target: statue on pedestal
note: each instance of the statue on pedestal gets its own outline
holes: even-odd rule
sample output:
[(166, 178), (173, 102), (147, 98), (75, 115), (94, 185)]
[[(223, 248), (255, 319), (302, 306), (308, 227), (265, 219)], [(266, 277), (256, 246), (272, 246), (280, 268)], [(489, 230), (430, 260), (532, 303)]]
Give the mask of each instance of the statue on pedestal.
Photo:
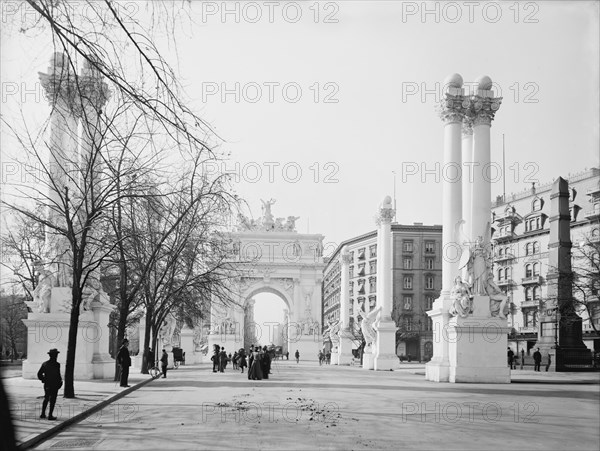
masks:
[(374, 327), (374, 323), (375, 323), (378, 315), (382, 309), (382, 307), (378, 306), (368, 313), (364, 310), (364, 306), (359, 312), (360, 316), (363, 318), (361, 322), (361, 330), (366, 344), (366, 348), (369, 348), (375, 346), (377, 339), (377, 333)]
[(490, 313), (492, 317), (498, 316), (504, 320), (509, 311), (508, 302), (508, 297), (495, 283), (493, 279), (493, 273), (489, 272), (485, 288), (487, 294), (490, 298)]
[(50, 313), (50, 303), (52, 291), (55, 280), (51, 272), (44, 268), (41, 268), (39, 276), (38, 283), (33, 293), (33, 299), (32, 310), (33, 310), (39, 313)]
[(455, 279), (455, 283), (450, 293), (450, 297), (453, 302), (450, 308), (449, 313), (454, 316), (467, 317), (473, 310), (472, 294), (469, 285), (463, 281), (461, 277), (457, 276)]
[(328, 332), (329, 338), (332, 344), (332, 348), (334, 349), (338, 347), (340, 342), (339, 332), (340, 332), (341, 327), (341, 323), (339, 320), (333, 322), (328, 320)]

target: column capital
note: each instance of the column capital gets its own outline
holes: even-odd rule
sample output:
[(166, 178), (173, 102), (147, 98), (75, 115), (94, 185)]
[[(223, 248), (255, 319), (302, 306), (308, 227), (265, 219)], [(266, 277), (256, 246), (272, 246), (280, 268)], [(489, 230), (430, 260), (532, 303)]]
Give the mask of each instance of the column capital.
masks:
[(469, 105), (468, 99), (466, 99), (464, 95), (458, 94), (444, 93), (445, 99), (441, 101), (438, 107), (438, 113), (443, 122), (447, 124), (452, 123), (462, 123), (465, 112)]
[[(471, 110), (473, 117), (473, 126), (482, 125), (490, 125), (495, 116), (496, 113), (500, 107), (502, 101), (501, 97), (494, 98), (489, 96), (476, 95), (471, 98)], [(486, 91), (480, 91), (481, 94), (486, 94)], [(492, 91), (488, 91), (490, 95), (494, 95)]]
[(383, 223), (386, 224), (392, 223), (391, 222), (394, 217), (395, 211), (392, 204), (392, 200), (390, 196), (385, 196), (384, 200), (379, 209), (378, 215), (376, 221), (379, 226)]

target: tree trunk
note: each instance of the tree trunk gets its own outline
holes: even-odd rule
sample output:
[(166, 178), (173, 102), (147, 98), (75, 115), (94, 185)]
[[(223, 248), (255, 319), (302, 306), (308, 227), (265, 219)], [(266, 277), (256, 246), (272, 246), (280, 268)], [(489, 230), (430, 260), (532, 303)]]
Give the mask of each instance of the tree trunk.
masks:
[(154, 356), (156, 361), (157, 351), (154, 347), (151, 342), (151, 330), (152, 322), (151, 324), (152, 310), (148, 309), (146, 313), (146, 318), (144, 336), (143, 359), (141, 369), (141, 374), (148, 374), (148, 369), (154, 367), (154, 362), (148, 362), (148, 356), (147, 351), (149, 348), (154, 350)]
[[(127, 313), (123, 314), (123, 305), (121, 305), (118, 324), (117, 331), (117, 343), (115, 349), (118, 351), (125, 337), (126, 326), (127, 318)], [(120, 376), (120, 368), (118, 363), (115, 358), (115, 368), (114, 381), (119, 380)]]
[(75, 356), (78, 332), (79, 314), (80, 307), (78, 301), (81, 297), (79, 293), (77, 293), (76, 283), (74, 281), (73, 294), (73, 299), (70, 317), (70, 321), (68, 338), (67, 353), (65, 368), (64, 389), (64, 398), (75, 398), (74, 385), (74, 378)]

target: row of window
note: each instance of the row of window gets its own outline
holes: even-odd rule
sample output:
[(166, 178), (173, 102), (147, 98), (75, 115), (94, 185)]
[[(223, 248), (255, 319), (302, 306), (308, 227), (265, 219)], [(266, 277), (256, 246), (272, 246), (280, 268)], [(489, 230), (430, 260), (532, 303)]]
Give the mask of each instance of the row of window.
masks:
[[(415, 248), (413, 240), (403, 240), (403, 252), (409, 253), (413, 253)], [(425, 241), (424, 247), (424, 251), (426, 254), (430, 254), (435, 253), (435, 241)]]
[[(414, 277), (412, 276), (404, 276), (403, 281), (403, 288), (406, 289), (413, 289), (413, 281)], [(428, 276), (425, 276), (425, 289), (434, 289), (434, 276), (430, 275), (426, 275)]]
[[(525, 265), (525, 277), (528, 278), (538, 276), (540, 275), (540, 268), (541, 264), (537, 262), (535, 263), (529, 263)], [(512, 268), (508, 267), (500, 267), (497, 272), (498, 276), (498, 281), (506, 281), (510, 280), (511, 276)]]
[[(413, 261), (412, 257), (404, 257), (403, 260), (403, 269), (413, 269)], [(425, 261), (425, 269), (431, 270), (434, 269), (434, 258), (426, 258)]]
[[(414, 321), (413, 317), (408, 316), (408, 317), (403, 318), (402, 323), (397, 325), (402, 329), (400, 330), (409, 331), (417, 331), (421, 329), (422, 324), (421, 320)], [(431, 318), (427, 317), (424, 323), (424, 331), (433, 331), (433, 322)]]
[[(413, 308), (413, 296), (409, 295), (404, 295), (402, 299), (402, 309), (405, 310), (412, 310)], [(426, 296), (425, 298), (424, 309), (426, 311), (431, 310), (433, 307), (434, 298), (431, 296)]]
[[(506, 257), (509, 258), (518, 257), (513, 254), (513, 246), (497, 246), (496, 251), (497, 258), (502, 258)], [(524, 245), (525, 255), (526, 256), (532, 255), (540, 253), (540, 244), (538, 241), (529, 242)]]
[[(366, 248), (364, 247), (357, 250), (357, 259), (360, 260), (365, 260), (366, 256)], [(369, 258), (376, 258), (377, 256), (377, 245), (373, 245), (369, 246)], [(354, 251), (350, 251), (349, 254), (351, 262), (352, 261), (354, 261)]]

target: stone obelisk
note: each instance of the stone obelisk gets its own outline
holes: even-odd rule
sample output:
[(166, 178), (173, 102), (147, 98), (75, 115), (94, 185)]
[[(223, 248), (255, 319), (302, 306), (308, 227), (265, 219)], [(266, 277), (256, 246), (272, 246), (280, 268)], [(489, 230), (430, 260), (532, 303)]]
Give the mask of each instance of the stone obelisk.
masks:
[(582, 319), (575, 311), (572, 289), (571, 244), (570, 236), (569, 189), (567, 181), (560, 177), (553, 183), (551, 195), (551, 215), (549, 219), (550, 227), (548, 269), (546, 279), (548, 288), (547, 293), (547, 300), (539, 313), (538, 341), (535, 347), (539, 347), (545, 364), (549, 353), (551, 357), (550, 371), (573, 371), (590, 364), (591, 360), (591, 352), (582, 341)]

